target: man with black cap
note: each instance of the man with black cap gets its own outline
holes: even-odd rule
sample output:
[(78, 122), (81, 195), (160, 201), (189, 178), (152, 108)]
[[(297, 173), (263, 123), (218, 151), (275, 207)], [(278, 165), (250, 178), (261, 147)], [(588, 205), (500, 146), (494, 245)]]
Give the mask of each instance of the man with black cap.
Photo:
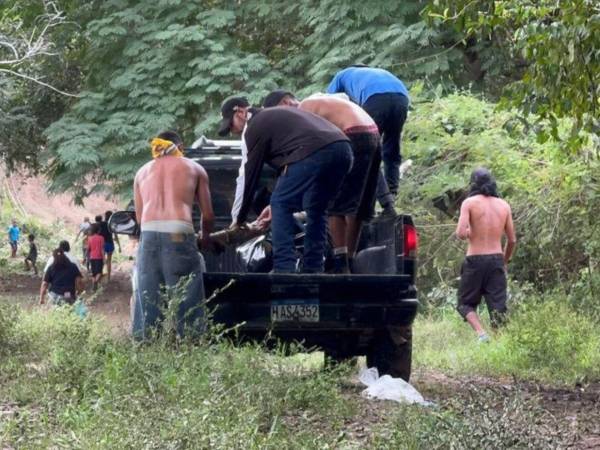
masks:
[[(487, 342), (489, 338), (482, 326), (476, 309), (484, 295), (493, 327), (498, 325), (506, 311), (507, 290), (506, 267), (512, 255), (516, 242), (516, 238), (511, 209), (508, 203), (498, 197), (495, 180), (487, 169), (479, 168), (472, 172), (469, 196), (462, 204), (456, 234), (459, 239), (468, 241), (467, 255), (461, 269), (461, 278), (458, 293), (458, 303), (457, 310), (478, 334), (480, 342)], [(502, 249), (502, 238), (506, 234), (506, 246)]]
[(239, 176), (243, 179), (240, 206), (232, 211), (233, 224), (240, 227), (246, 221), (256, 185), (265, 162), (277, 170), (278, 178), (271, 200), (273, 251), (274, 272), (289, 273), (297, 271), (297, 264), (294, 245), (295, 221), (293, 212), (305, 211), (307, 216), (302, 272), (308, 273), (322, 273), (327, 229), (327, 208), (336, 195), (341, 184), (352, 164), (352, 151), (347, 137), (335, 126), (317, 115), (286, 106), (264, 109), (250, 107), (244, 97), (233, 97), (223, 103), (221, 111), (223, 119), (218, 133), (223, 136), (230, 132), (242, 135), (242, 148), (246, 150), (246, 156), (243, 160)]
[(407, 117), (409, 102), (409, 94), (403, 82), (390, 72), (384, 69), (368, 67), (362, 64), (358, 64), (339, 71), (334, 77), (327, 88), (327, 94), (343, 92), (347, 94), (351, 100), (361, 106), (376, 122), (382, 137), (383, 176), (380, 176), (377, 195), (380, 203), (387, 213), (394, 214), (393, 204), (398, 191), (401, 161), (400, 142), (402, 130)]

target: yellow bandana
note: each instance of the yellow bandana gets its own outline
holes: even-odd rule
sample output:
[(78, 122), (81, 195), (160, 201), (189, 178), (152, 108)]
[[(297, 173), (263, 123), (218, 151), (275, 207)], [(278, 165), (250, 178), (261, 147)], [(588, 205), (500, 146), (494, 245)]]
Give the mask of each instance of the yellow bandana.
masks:
[(150, 143), (151, 147), (152, 157), (157, 158), (168, 155), (182, 158), (183, 154), (176, 144), (171, 141), (159, 138), (155, 138)]

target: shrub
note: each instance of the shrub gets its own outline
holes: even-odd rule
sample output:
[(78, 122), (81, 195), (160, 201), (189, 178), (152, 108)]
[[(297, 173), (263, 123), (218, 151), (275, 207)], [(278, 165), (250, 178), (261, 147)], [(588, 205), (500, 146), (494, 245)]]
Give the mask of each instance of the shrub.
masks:
[(522, 305), (512, 319), (502, 334), (501, 339), (506, 351), (510, 356), (515, 369), (524, 373), (531, 371), (548, 380), (561, 379), (573, 381), (582, 381), (586, 379), (598, 379), (600, 375), (600, 333), (596, 324), (582, 312), (576, 310), (570, 305), (567, 297), (557, 294), (553, 294), (543, 301), (539, 299)]
[[(402, 152), (404, 159), (413, 159), (412, 169), (402, 181), (397, 207), (414, 217), (421, 236), (419, 282), (422, 292), (428, 292), (439, 284), (454, 286), (464, 254), (464, 245), (452, 237), (458, 217), (457, 193), (466, 188), (472, 169), (481, 165), (489, 167), (497, 178), (500, 193), (512, 206), (519, 243), (509, 269), (512, 277), (521, 282), (532, 282), (539, 290), (563, 284), (568, 289), (580, 278), (582, 270), (591, 273), (600, 266), (600, 229), (593, 220), (594, 212), (600, 210), (600, 198), (596, 174), (600, 169), (600, 159), (589, 149), (583, 148), (580, 155), (567, 155), (557, 142), (537, 143), (535, 131), (519, 121), (513, 111), (495, 111), (495, 105), (469, 94), (456, 94), (422, 103), (414, 91), (414, 108), (405, 127)], [(433, 201), (439, 196), (449, 208), (447, 216), (435, 208)], [(592, 296), (592, 287), (586, 283), (587, 296)], [(600, 285), (596, 282), (596, 292), (600, 291)]]
[[(473, 331), (455, 312), (449, 310), (419, 318), (414, 328), (415, 345), (414, 356), (416, 367), (440, 369), (449, 372), (473, 375), (504, 376), (513, 376), (526, 380), (540, 381), (554, 384), (571, 383), (600, 379), (600, 333), (595, 322), (582, 312), (575, 309), (567, 297), (555, 293), (543, 299), (535, 296), (520, 300), (510, 313), (508, 324), (492, 336), (492, 341), (485, 345), (479, 344)], [(482, 316), (486, 325), (487, 313)]]

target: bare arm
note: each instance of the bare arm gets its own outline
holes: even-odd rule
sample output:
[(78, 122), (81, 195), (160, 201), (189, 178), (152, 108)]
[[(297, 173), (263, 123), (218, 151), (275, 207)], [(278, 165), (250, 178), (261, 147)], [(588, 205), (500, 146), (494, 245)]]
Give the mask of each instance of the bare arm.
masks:
[(200, 208), (202, 219), (202, 230), (201, 239), (203, 248), (209, 248), (210, 242), (210, 234), (213, 230), (215, 217), (214, 214), (209, 186), (209, 178), (204, 168), (198, 166), (199, 176), (196, 195)]
[(512, 255), (517, 242), (515, 230), (511, 210), (509, 205), (508, 207), (508, 212), (505, 227), (506, 240), (506, 244), (504, 250), (504, 263), (507, 265)]
[(43, 281), (41, 285), (40, 290), (39, 304), (45, 304), (45, 298), (48, 288), (48, 282), (44, 281)]
[(84, 285), (82, 276), (78, 276), (75, 280), (75, 286), (76, 294), (79, 295), (84, 289)]
[(137, 221), (140, 226), (141, 224), (142, 217), (143, 211), (143, 202), (141, 194), (139, 188), (138, 182), (139, 171), (134, 180), (134, 207)]
[(121, 251), (121, 247), (118, 237), (119, 236), (115, 233), (113, 233), (113, 237), (114, 243), (115, 241), (118, 247), (119, 251), (120, 253)]
[(462, 240), (468, 239), (470, 235), (470, 204), (468, 200), (462, 202), (459, 219), (455, 233), (458, 238)]

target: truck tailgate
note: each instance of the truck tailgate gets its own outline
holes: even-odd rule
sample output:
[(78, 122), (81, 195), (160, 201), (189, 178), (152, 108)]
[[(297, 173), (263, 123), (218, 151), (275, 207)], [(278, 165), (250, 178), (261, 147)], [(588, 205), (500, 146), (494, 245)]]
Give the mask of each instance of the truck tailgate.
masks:
[[(409, 276), (401, 275), (256, 274), (222, 273), (204, 273), (204, 280), (207, 298), (217, 292), (208, 305), (217, 306), (214, 317), (217, 322), (232, 325), (245, 322), (243, 329), (316, 330), (330, 329), (339, 331), (378, 328), (388, 326), (406, 326), (412, 323), (416, 314), (418, 305), (415, 288)], [(218, 293), (217, 291), (231, 282), (230, 286)]]

